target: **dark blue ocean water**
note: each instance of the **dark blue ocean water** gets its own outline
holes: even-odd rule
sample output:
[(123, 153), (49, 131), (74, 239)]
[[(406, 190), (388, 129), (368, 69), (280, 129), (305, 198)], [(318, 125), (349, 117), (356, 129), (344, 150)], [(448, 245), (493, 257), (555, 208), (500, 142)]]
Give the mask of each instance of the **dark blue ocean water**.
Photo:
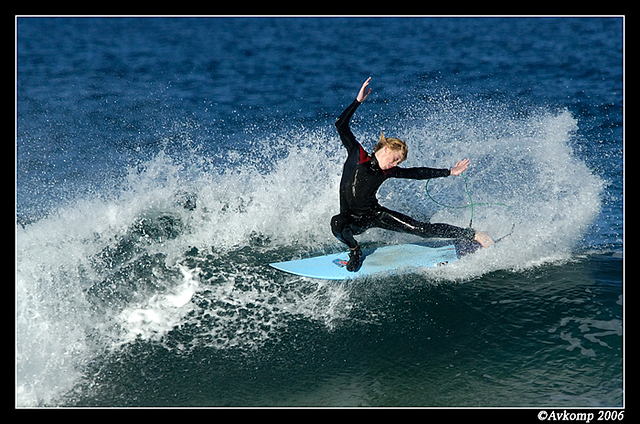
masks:
[[(613, 18), (17, 18), (16, 259), (16, 405), (22, 406), (505, 406), (569, 407), (623, 406), (623, 19)], [(408, 166), (449, 167), (466, 156), (473, 162), (466, 174), (474, 201), (509, 204), (474, 208), (474, 226), (498, 237), (514, 230), (501, 244), (445, 267), (347, 282), (324, 282), (285, 275), (266, 266), (270, 262), (336, 251), (342, 248), (330, 233), (329, 220), (338, 210), (337, 187), (345, 154), (332, 124), (370, 75), (373, 92), (351, 121), (354, 134), (370, 150), (380, 132), (408, 140)], [(381, 204), (422, 219), (467, 226), (470, 209), (446, 209), (430, 201), (420, 181), (387, 181), (378, 192)], [(465, 205), (466, 194), (460, 177), (430, 182), (429, 191), (447, 205)], [(414, 240), (405, 236), (372, 229), (359, 238), (365, 244), (390, 244)]]

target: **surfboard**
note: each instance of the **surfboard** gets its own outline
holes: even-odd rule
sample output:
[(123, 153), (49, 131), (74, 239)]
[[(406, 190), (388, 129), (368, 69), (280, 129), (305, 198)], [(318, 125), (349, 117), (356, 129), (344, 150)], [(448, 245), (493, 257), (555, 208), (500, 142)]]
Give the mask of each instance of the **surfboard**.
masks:
[(274, 268), (295, 275), (312, 278), (332, 280), (342, 280), (375, 275), (385, 273), (392, 273), (404, 269), (420, 269), (418, 268), (444, 266), (457, 260), (463, 254), (469, 252), (461, 252), (459, 246), (452, 244), (436, 247), (429, 246), (423, 243), (395, 245), (363, 250), (363, 264), (357, 272), (351, 272), (346, 269), (348, 258), (348, 252), (344, 252), (315, 257), (268, 264)]

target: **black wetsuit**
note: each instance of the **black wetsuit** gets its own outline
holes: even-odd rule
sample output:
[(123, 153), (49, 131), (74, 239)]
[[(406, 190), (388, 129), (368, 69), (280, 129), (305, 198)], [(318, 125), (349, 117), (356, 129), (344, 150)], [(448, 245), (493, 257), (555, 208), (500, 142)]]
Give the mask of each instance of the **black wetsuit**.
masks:
[(476, 230), (462, 228), (446, 224), (433, 224), (420, 222), (398, 212), (393, 211), (381, 206), (377, 201), (376, 193), (381, 184), (389, 178), (424, 179), (443, 177), (450, 175), (449, 169), (436, 169), (423, 167), (413, 168), (394, 167), (386, 171), (381, 170), (374, 154), (369, 155), (355, 138), (349, 127), (350, 118), (361, 103), (356, 100), (340, 115), (335, 124), (343, 144), (348, 152), (348, 157), (344, 165), (340, 188), (340, 214), (333, 217), (331, 223), (332, 233), (353, 250), (359, 245), (354, 237), (370, 228), (376, 227), (406, 233), (414, 234), (422, 237), (457, 238), (472, 240)]

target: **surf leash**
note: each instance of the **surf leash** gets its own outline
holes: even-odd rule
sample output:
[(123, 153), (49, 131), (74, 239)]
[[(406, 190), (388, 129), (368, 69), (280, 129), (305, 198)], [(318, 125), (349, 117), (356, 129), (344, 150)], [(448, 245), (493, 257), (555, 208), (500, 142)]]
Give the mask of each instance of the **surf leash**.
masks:
[[(463, 206), (453, 206), (444, 204), (436, 200), (431, 194), (428, 189), (430, 178), (427, 182), (425, 186), (425, 190), (429, 198), (435, 203), (443, 207), (451, 209), (462, 209), (471, 208), (471, 214), (470, 218), (469, 227), (472, 228), (474, 213), (474, 206), (502, 206), (507, 208), (511, 211), (511, 206), (503, 203), (493, 202), (484, 202), (474, 203), (468, 186), (468, 182), (465, 174), (463, 173), (459, 174), (463, 177), (465, 189), (465, 192), (468, 198), (468, 204)], [(494, 243), (497, 243), (501, 241), (512, 234), (515, 227), (515, 223), (513, 223), (512, 227), (509, 233), (497, 239), (494, 239)]]

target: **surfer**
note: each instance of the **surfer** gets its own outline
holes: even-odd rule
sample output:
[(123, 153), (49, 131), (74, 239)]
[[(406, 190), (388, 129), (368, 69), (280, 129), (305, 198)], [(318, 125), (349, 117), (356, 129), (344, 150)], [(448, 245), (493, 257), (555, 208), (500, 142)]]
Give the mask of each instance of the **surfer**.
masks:
[(475, 241), (485, 248), (492, 245), (493, 241), (487, 233), (468, 228), (462, 228), (442, 223), (424, 223), (380, 205), (377, 200), (376, 193), (381, 184), (388, 178), (427, 179), (462, 174), (470, 164), (470, 159), (459, 160), (452, 169), (438, 169), (422, 167), (410, 168), (402, 168), (397, 166), (407, 158), (407, 144), (398, 138), (387, 138), (381, 133), (380, 141), (375, 145), (373, 154), (368, 154), (356, 139), (349, 127), (349, 121), (359, 105), (365, 101), (372, 89), (368, 87), (371, 76), (363, 84), (355, 100), (344, 110), (335, 123), (342, 142), (348, 153), (340, 184), (340, 213), (332, 218), (331, 227), (333, 234), (350, 248), (349, 259), (347, 266), (348, 271), (358, 271), (362, 262), (362, 252), (354, 236), (374, 227), (426, 237), (453, 238)]

